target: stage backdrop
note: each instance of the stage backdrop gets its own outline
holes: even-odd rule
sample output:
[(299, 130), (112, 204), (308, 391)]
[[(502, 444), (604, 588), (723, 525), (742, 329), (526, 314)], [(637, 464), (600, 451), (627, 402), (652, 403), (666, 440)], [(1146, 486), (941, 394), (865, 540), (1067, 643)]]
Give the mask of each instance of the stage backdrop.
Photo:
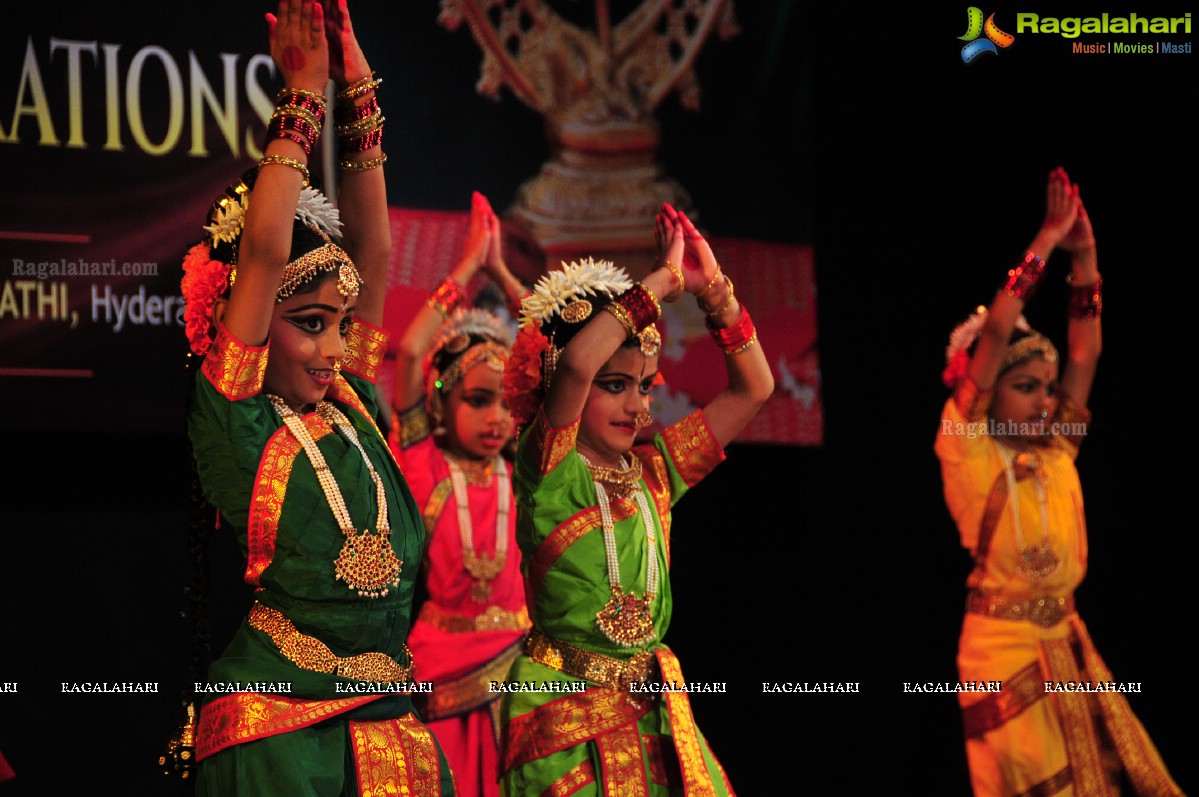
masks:
[[(22, 8), (28, 20), (4, 32), (0, 61), (0, 157), (7, 186), (0, 201), (0, 389), (10, 410), (0, 422), (4, 429), (169, 434), (180, 430), (190, 364), (183, 332), (179, 261), (199, 237), (211, 199), (257, 159), (279, 81), (265, 48), (264, 8), (253, 4), (180, 5), (125, 2), (63, 15), (52, 6)], [(735, 277), (739, 295), (752, 307), (780, 389), (768, 408), (744, 433), (741, 440), (819, 445), (821, 432), (812, 250), (781, 235), (774, 242), (712, 237), (723, 266)], [(416, 208), (404, 165), (420, 158), (401, 150), (410, 94), (422, 96), (430, 87), (405, 85), (407, 71), (390, 46), (379, 46), (372, 62), (386, 79), (379, 95), (388, 117), (389, 182), (407, 184), (405, 196), (392, 199), (396, 246), (389, 289), (394, 292), (388, 326), (401, 330), (407, 310), (442, 277), (460, 253), (465, 214)], [(658, 397), (659, 418), (672, 421), (720, 390), (723, 369), (695, 311), (684, 301), (664, 319), (667, 348), (661, 367), (668, 382)], [(381, 3), (360, 4), (354, 9), (386, 22), (373, 33), (420, 22), (425, 37), (456, 45), (462, 53), (459, 92), (480, 106), (497, 104), (472, 93), (478, 57), (464, 33), (439, 28), (433, 2), (424, 13), (380, 11)], [(447, 146), (498, 147), (504, 156), (473, 167), (486, 173), (520, 147), (537, 151), (544, 143), (522, 132), (522, 140), (498, 141), (499, 131), (459, 124)], [(528, 169), (491, 196), (498, 209), (534, 169)], [(672, 147), (666, 130), (662, 156)], [(465, 190), (456, 206), (469, 204)], [(438, 128), (436, 117), (420, 122)]]

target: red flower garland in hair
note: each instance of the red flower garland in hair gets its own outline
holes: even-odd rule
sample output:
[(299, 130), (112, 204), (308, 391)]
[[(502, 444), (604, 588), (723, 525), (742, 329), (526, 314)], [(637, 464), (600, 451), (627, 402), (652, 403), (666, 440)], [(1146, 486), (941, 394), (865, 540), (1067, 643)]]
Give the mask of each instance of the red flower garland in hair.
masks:
[(206, 243), (198, 243), (189, 250), (183, 261), (184, 276), (181, 281), (181, 291), (185, 301), (184, 317), (186, 334), (192, 351), (196, 356), (203, 356), (211, 346), (215, 337), (212, 320), (212, 314), (215, 301), (228, 290), (231, 265), (212, 258), (210, 246)]
[(541, 332), (540, 323), (533, 323), (521, 328), (517, 335), (503, 375), (503, 389), (509, 409), (518, 428), (526, 426), (536, 414), (544, 398), (542, 389), (542, 354), (550, 348), (550, 342)]

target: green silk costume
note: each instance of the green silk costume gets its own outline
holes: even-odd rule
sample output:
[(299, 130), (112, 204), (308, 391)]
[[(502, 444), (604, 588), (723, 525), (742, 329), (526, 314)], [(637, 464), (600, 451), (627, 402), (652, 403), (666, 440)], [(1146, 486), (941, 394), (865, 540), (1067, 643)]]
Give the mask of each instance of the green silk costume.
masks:
[[(628, 691), (587, 681), (585, 691), (570, 693), (570, 685), (584, 680), (521, 655), (509, 672), (508, 687), (531, 687), (540, 691), (511, 691), (503, 697), (502, 786), (509, 797), (532, 794), (725, 795), (734, 793), (694, 722), (686, 693), (630, 698)], [(528, 606), (535, 630), (553, 640), (627, 662), (639, 650), (614, 644), (597, 627), (596, 615), (611, 599), (597, 491), (588, 468), (574, 447), (579, 423), (553, 430), (540, 413), (521, 438), (513, 477), (518, 506), (517, 541), (521, 548)], [(641, 595), (645, 592), (649, 544), (645, 523), (654, 524), (660, 580), (650, 607), (658, 641), (669, 627), (672, 605), (668, 574), (672, 505), (722, 461), (723, 453), (698, 410), (631, 453), (642, 462), (641, 488), (654, 518), (643, 518), (633, 497), (610, 501), (623, 590)], [(651, 645), (664, 682), (685, 683), (673, 654), (660, 641)]]
[[(400, 585), (379, 598), (363, 597), (335, 577), (334, 565), (345, 541), (306, 453), (261, 389), (269, 347), (246, 347), (222, 328), (199, 373), (188, 428), (205, 498), (220, 510), (222, 524), (234, 528), (247, 561), (245, 579), (257, 587), (256, 602), (282, 613), (300, 633), (320, 641), (339, 658), (378, 652), (404, 666), (414, 584), (425, 536), (419, 512), (375, 420), (378, 416), (373, 381), (387, 343), (383, 331), (357, 319), (347, 339), (347, 357), (326, 398), (348, 417), (386, 490), (393, 553), (403, 562)], [(202, 709), (197, 733), (198, 793), (207, 794), (355, 795), (398, 786), (418, 795), (452, 794), (452, 778), (431, 734), (412, 713), (410, 696), (401, 692), (359, 692), (362, 682), (294, 664), (271, 635), (252, 626), (248, 617), (209, 670), (207, 684), (289, 684), (291, 691), (280, 694), (258, 686), (258, 692), (209, 695)], [(375, 488), (359, 450), (315, 412), (301, 418), (324, 455), (357, 529), (373, 529), (378, 517)]]

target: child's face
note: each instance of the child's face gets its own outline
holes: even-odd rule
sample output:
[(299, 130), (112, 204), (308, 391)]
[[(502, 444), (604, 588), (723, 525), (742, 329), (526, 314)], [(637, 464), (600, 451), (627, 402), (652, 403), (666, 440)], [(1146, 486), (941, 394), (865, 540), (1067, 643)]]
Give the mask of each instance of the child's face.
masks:
[(578, 445), (581, 451), (597, 465), (616, 466), (623, 455), (632, 448), (638, 428), (634, 420), (639, 413), (648, 410), (650, 405), (650, 391), (657, 371), (658, 355), (646, 356), (636, 347), (621, 347), (594, 377), (582, 414), (578, 437)]
[(323, 400), (334, 377), (333, 365), (345, 355), (345, 337), (351, 324), (352, 308), (347, 306), (347, 299), (340, 294), (336, 279), (325, 279), (315, 291), (294, 295), (275, 306), (270, 327), (270, 346), (263, 391), (280, 396), (289, 407), (300, 412), (311, 411), (316, 402)]
[(1047, 422), (1056, 412), (1058, 380), (1058, 363), (1048, 362), (1040, 355), (1036, 355), (1008, 369), (1000, 376), (997, 382), (990, 413), (997, 425), (1012, 429), (1016, 432), (1012, 437), (1031, 441), (1045, 435)]
[(493, 369), (484, 361), (470, 368), (459, 383), (451, 389), (445, 400), (446, 434), (445, 445), (453, 452), (470, 459), (489, 459), (498, 454), (511, 437), (513, 430), (512, 415), (503, 399), (502, 373)]

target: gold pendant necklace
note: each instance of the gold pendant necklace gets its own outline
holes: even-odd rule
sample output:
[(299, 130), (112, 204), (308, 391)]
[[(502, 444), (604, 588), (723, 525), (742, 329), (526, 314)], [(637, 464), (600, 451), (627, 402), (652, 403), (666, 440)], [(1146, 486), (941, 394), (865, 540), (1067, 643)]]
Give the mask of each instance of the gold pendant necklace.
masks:
[(378, 521), (374, 534), (368, 529), (358, 532), (350, 516), (343, 496), (322, 453), (299, 415), (280, 397), (268, 394), (283, 422), (302, 445), (309, 458), (336, 522), (346, 538), (335, 564), (335, 579), (344, 581), (349, 589), (356, 591), (359, 596), (373, 598), (387, 596), (390, 587), (399, 586), (402, 563), (395, 555), (390, 542), (391, 531), (388, 520), (387, 498), (383, 482), (363, 447), (356, 431), (342, 412), (329, 402), (317, 402), (316, 411), (320, 418), (337, 429), (359, 450), (375, 488), (378, 508)]
[[(655, 523), (644, 494), (638, 485), (641, 473), (640, 461), (633, 457), (631, 466), (622, 459), (622, 468), (595, 467), (585, 456), (579, 453), (592, 475), (600, 511), (606, 557), (607, 576), (612, 595), (605, 606), (596, 614), (597, 626), (609, 640), (622, 647), (642, 647), (657, 640), (652, 611), (652, 604), (658, 590), (660, 577), (658, 565)], [(647, 537), (647, 551), (646, 584), (643, 596), (639, 597), (633, 592), (624, 590), (620, 577), (618, 556), (608, 492), (608, 486), (620, 497), (632, 496), (640, 512)]]
[[(1004, 462), (1011, 510), (1015, 529), (1018, 555), (1017, 570), (1024, 579), (1031, 582), (1043, 581), (1058, 570), (1060, 562), (1050, 544), (1050, 538), (1047, 501), (1047, 475), (1043, 472), (1041, 460), (1033, 451), (1021, 452), (1013, 457), (1000, 445), (1000, 452)], [(1041, 518), (1042, 536), (1040, 543), (1031, 545), (1026, 543), (1020, 518), (1015, 466), (1019, 466), (1030, 473), (1037, 496)]]
[[(471, 598), (474, 602), (484, 603), (490, 600), (492, 595), (491, 581), (504, 570), (508, 540), (508, 525), (511, 485), (506, 464), (501, 456), (494, 457), (494, 477), (492, 481), (496, 484), (497, 500), (495, 551), (493, 555), (477, 554), (474, 548), (473, 528), (467, 491), (467, 477), (459, 460), (444, 451), (450, 470), (455, 499), (463, 556), (463, 565), (472, 578)], [(490, 474), (493, 465), (489, 464), (483, 470)]]

